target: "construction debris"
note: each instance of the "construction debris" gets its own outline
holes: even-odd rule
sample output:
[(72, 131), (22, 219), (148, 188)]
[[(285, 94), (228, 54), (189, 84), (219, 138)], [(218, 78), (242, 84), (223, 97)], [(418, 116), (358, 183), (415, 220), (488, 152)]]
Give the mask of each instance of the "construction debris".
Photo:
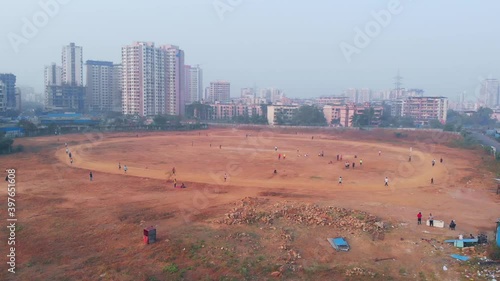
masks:
[[(287, 202), (271, 205), (267, 205), (268, 199), (264, 199), (247, 197), (237, 202), (235, 207), (221, 219), (213, 222), (217, 223), (230, 225), (245, 224), (259, 224), (272, 225), (276, 219), (283, 219), (295, 224), (306, 225), (330, 226), (339, 230), (348, 231), (361, 230), (373, 234), (378, 233), (382, 233), (389, 227), (376, 217), (365, 212), (330, 206), (325, 207), (321, 207), (317, 205), (301, 204), (295, 204)], [(375, 235), (378, 239), (382, 240), (384, 235)]]

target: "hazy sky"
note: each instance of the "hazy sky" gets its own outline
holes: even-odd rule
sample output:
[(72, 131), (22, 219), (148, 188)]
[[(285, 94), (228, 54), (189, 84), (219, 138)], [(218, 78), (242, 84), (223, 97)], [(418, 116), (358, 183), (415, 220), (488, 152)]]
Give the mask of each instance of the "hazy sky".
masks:
[[(84, 60), (107, 60), (119, 63), (121, 59), (121, 46), (137, 41), (154, 41), (157, 45), (166, 44), (178, 45), (185, 51), (187, 64), (200, 64), (204, 71), (204, 84), (219, 79), (231, 81), (233, 96), (239, 96), (241, 87), (281, 87), (289, 97), (308, 97), (337, 94), (350, 87), (368, 87), (376, 90), (392, 88), (398, 68), (404, 78), (403, 87), (424, 89), (426, 95), (441, 95), (452, 97), (467, 90), (467, 97), (473, 99), (481, 77), (500, 78), (500, 37), (498, 31), (500, 24), (500, 1), (419, 1), (403, 0), (399, 1), (273, 0), (146, 0), (139, 1), (97, 0), (3, 0), (0, 12), (0, 72), (11, 72), (18, 76), (18, 85), (30, 85), (40, 92), (43, 88), (43, 67), (53, 62), (60, 64), (62, 46), (72, 42), (84, 48)], [(44, 11), (40, 3), (58, 3), (59, 9), (44, 19)], [(35, 32), (23, 34), (24, 18), (32, 23), (36, 21), (39, 26)], [(356, 40), (356, 28), (370, 31), (369, 41)], [(383, 10), (384, 15), (391, 15), (376, 21), (373, 14)], [(351, 51), (351, 55), (345, 55), (346, 50)]]

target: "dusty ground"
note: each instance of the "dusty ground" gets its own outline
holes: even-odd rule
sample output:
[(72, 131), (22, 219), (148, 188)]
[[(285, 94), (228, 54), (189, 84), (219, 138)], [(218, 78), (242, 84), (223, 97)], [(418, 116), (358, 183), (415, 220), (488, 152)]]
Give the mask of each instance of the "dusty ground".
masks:
[[(489, 232), (490, 240), (500, 209), (492, 182), (493, 174), (484, 168), (482, 152), (451, 148), (445, 145), (453, 136), (426, 132), (405, 132), (406, 137), (396, 137), (393, 131), (358, 132), (354, 131), (304, 131), (233, 128), (191, 132), (156, 133), (80, 134), (15, 140), (26, 146), (26, 153), (0, 157), (0, 168), (17, 168), (18, 185), (17, 274), (0, 273), (0, 280), (348, 280), (461, 280), (465, 268), (448, 256), (459, 250), (438, 242), (463, 234)], [(416, 225), (416, 215), (420, 210), (426, 219), (431, 212), (437, 220), (457, 220), (457, 231)], [(338, 223), (330, 225), (298, 221), (297, 216), (313, 203), (323, 217)], [(325, 238), (345, 235), (353, 248), (349, 253), (334, 252)], [(142, 240), (142, 228), (152, 225), (157, 227), (157, 244), (145, 245)], [(228, 225), (228, 215), (240, 212), (243, 217), (250, 213), (261, 219)], [(385, 228), (380, 234), (348, 223), (357, 222), (367, 225), (383, 220)], [(277, 212), (288, 213), (269, 222), (263, 218)], [(71, 164), (64, 147), (66, 141), (75, 161)], [(173, 179), (186, 184), (186, 189), (173, 188)], [(356, 163), (355, 168), (346, 170), (343, 164), (347, 161)], [(2, 200), (1, 217), (6, 217), (6, 200)], [(330, 207), (344, 208), (347, 213), (334, 212)], [(383, 186), (386, 175), (389, 179), (389, 187)], [(343, 161), (336, 161), (336, 154), (342, 154)], [(6, 197), (6, 188), (1, 188), (2, 199)], [(1, 235), (6, 239), (8, 232), (4, 228)], [(94, 176), (93, 182), (88, 179), (90, 170)], [(124, 165), (129, 167), (126, 175), (123, 170)], [(341, 175), (344, 184), (337, 184)], [(408, 162), (411, 147), (412, 161)], [(325, 157), (317, 156), (323, 150)], [(343, 220), (349, 224), (339, 226)], [(443, 271), (443, 264), (450, 270)], [(313, 212), (310, 219), (318, 216)]]

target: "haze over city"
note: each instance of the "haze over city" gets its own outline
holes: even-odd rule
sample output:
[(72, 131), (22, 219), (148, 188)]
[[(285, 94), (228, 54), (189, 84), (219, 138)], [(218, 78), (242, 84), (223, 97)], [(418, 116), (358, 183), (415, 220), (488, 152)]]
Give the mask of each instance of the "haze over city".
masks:
[[(500, 3), (496, 1), (483, 1), (479, 4), (470, 2), (442, 1), (438, 3), (428, 3), (416, 1), (384, 1), (362, 2), (318, 1), (313, 3), (305, 1), (247, 1), (209, 0), (167, 1), (151, 0), (138, 2), (106, 1), (59, 1), (61, 7), (28, 39), (22, 33), (25, 17), (30, 23), (47, 0), (3, 2), (0, 31), (3, 36), (0, 46), (0, 72), (16, 73), (18, 85), (34, 87), (41, 94), (44, 86), (44, 66), (61, 60), (61, 47), (71, 42), (83, 47), (83, 60), (103, 60), (121, 63), (121, 47), (136, 41), (144, 41), (177, 45), (185, 51), (185, 63), (203, 67), (205, 86), (210, 81), (219, 79), (231, 81), (231, 96), (237, 96), (242, 87), (279, 87), (290, 97), (314, 97), (324, 95), (338, 95), (348, 88), (392, 89), (398, 68), (404, 78), (402, 82), (404, 87), (424, 89), (426, 95), (445, 96), (452, 98), (465, 91), (472, 100), (483, 78), (500, 77), (498, 52), (500, 45), (496, 30), (500, 23), (497, 13)], [(356, 45), (357, 28), (364, 30), (374, 22), (382, 9), (391, 15), (375, 29), (364, 46)], [(347, 56), (341, 47), (347, 44), (357, 48), (357, 52)], [(25, 38), (23, 42), (13, 41), (14, 36)]]

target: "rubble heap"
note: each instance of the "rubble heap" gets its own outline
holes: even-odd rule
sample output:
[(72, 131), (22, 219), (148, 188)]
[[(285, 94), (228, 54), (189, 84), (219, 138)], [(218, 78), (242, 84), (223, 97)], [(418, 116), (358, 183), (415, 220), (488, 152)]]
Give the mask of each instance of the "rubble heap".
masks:
[(223, 219), (216, 220), (215, 223), (231, 225), (238, 224), (251, 224), (260, 223), (268, 225), (272, 225), (276, 219), (283, 219), (295, 224), (311, 226), (315, 225), (322, 226), (331, 226), (344, 231), (362, 230), (371, 233), (383, 232), (386, 227), (378, 218), (365, 212), (358, 211), (331, 206), (323, 207), (316, 205), (291, 203), (286, 201), (272, 205), (266, 204), (269, 199), (263, 199), (247, 197), (235, 203), (236, 206), (228, 213), (226, 213)]

